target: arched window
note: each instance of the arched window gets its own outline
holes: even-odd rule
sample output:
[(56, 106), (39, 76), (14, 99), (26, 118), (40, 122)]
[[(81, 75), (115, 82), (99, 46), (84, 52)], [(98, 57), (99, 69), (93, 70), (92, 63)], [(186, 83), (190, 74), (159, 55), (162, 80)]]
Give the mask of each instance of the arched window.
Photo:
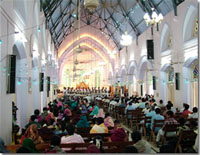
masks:
[[(190, 5), (192, 6), (188, 7), (187, 13), (186, 13), (184, 22), (183, 27), (183, 42), (186, 43), (186, 42), (191, 40), (197, 36), (197, 33), (194, 31), (197, 30), (198, 32), (198, 27), (197, 14), (198, 10), (197, 10), (196, 6)], [(197, 24), (196, 22), (197, 20)]]
[(168, 24), (164, 24), (161, 35), (160, 42), (160, 49), (161, 53), (171, 49), (172, 45), (172, 37), (169, 26)]

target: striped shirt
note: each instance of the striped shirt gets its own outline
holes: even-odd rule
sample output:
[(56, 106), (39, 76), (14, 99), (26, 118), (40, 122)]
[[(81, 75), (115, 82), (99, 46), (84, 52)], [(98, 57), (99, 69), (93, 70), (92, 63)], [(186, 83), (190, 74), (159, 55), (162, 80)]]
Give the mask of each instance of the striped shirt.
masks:
[(166, 125), (175, 125), (179, 123), (172, 117), (173, 118), (169, 118), (165, 121), (164, 122), (162, 129), (164, 129)]

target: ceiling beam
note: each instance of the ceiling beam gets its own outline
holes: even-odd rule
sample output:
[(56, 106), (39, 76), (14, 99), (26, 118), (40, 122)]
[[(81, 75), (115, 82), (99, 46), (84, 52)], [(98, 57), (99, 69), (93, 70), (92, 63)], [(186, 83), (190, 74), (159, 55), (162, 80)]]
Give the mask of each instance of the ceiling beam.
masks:
[[(121, 4), (119, 5), (122, 12), (122, 14), (124, 16), (124, 18), (126, 18), (128, 22), (134, 31), (136, 35), (136, 36), (139, 36), (140, 34), (139, 30), (135, 27), (135, 23), (132, 21), (131, 18), (129, 17), (129, 14)], [(124, 14), (125, 13), (125, 14)], [(127, 18), (128, 18), (128, 19)]]

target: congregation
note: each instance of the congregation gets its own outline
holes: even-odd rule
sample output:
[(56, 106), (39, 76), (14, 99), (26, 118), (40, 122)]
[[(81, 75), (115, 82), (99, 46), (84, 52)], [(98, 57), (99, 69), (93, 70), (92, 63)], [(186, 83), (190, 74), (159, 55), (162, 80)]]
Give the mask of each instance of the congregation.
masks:
[(30, 119), (25, 128), (19, 128), (13, 121), (13, 126), (18, 129), (14, 135), (15, 145), (5, 146), (1, 138), (0, 151), (2, 153), (12, 152), (19, 153), (64, 153), (68, 152), (73, 153), (168, 153), (179, 152), (194, 153), (198, 151), (198, 126), (197, 122), (198, 118), (198, 108), (194, 107), (191, 112), (188, 104), (184, 103), (182, 109), (174, 108), (172, 102), (170, 101), (165, 105), (161, 99), (158, 103), (153, 96), (147, 94), (143, 97), (136, 96), (126, 97), (120, 97), (116, 96), (112, 98), (104, 95), (100, 96), (74, 96), (58, 91), (59, 93), (57, 99), (49, 103), (47, 107), (44, 107), (42, 113), (37, 109), (34, 110), (34, 114), (30, 116)]

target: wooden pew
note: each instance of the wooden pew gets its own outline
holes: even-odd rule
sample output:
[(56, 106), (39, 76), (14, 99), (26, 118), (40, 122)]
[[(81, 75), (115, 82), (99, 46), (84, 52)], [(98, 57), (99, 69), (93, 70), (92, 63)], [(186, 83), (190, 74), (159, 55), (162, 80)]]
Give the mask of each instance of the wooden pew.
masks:
[(154, 120), (154, 122), (151, 133), (151, 138), (155, 144), (156, 142), (156, 136), (157, 132), (156, 134), (155, 132), (156, 127), (162, 128), (163, 124), (165, 120)]
[[(133, 142), (105, 142), (104, 141), (103, 146), (104, 153), (123, 153), (124, 150), (126, 146), (133, 145)], [(60, 147), (64, 149), (68, 149), (66, 151), (66, 153), (85, 153), (87, 149), (92, 143), (73, 143), (69, 144), (60, 144)], [(50, 144), (38, 144), (37, 146), (36, 144), (36, 149), (43, 153), (50, 147)], [(6, 146), (6, 148), (13, 153), (15, 153), (17, 149), (21, 147), (21, 145), (10, 145)]]
[[(90, 131), (92, 127), (85, 127), (83, 128), (76, 128), (78, 134), (85, 133), (90, 133)], [(115, 128), (113, 127), (108, 127), (109, 132), (113, 129)]]
[[(163, 137), (162, 138), (162, 144), (165, 144), (167, 139), (171, 138), (176, 137), (178, 130), (179, 124), (171, 124), (173, 125), (169, 124), (165, 126), (163, 130), (164, 132), (165, 130), (165, 133)], [(167, 134), (171, 132), (176, 132), (176, 135), (172, 137), (168, 137)]]
[(84, 133), (89, 133), (91, 129), (91, 127), (85, 127), (81, 128), (76, 128), (76, 132), (77, 134)]
[(46, 143), (50, 141), (51, 138), (54, 134), (55, 128), (50, 129), (46, 128), (43, 128), (38, 130), (39, 136), (41, 136), (44, 142), (46, 142)]
[(145, 116), (144, 120), (143, 129), (144, 136), (146, 139), (147, 129), (146, 125), (147, 127), (147, 123), (150, 124), (151, 123), (151, 119), (152, 117), (151, 116), (147, 117)]
[[(10, 153), (16, 153), (16, 151), (23, 145), (19, 144), (16, 144), (18, 145), (6, 145), (6, 149), (10, 151)], [(50, 144), (48, 143), (44, 143), (46, 144), (38, 144), (36, 145), (36, 149), (40, 152), (44, 152), (46, 148), (47, 150), (50, 146)]]
[(145, 118), (145, 114), (142, 112), (138, 112), (138, 114), (136, 124), (136, 130), (139, 130), (139, 127), (143, 125), (142, 123), (141, 125), (141, 120), (142, 122)]
[(92, 134), (88, 133), (84, 133), (80, 134), (83, 138), (85, 142), (89, 142), (93, 140), (96, 136), (101, 136), (102, 137), (104, 142), (108, 141), (108, 140), (111, 136), (113, 134), (109, 133), (96, 133)]
[(195, 142), (197, 135), (193, 130), (182, 130), (182, 132), (180, 134), (177, 144), (176, 143), (175, 153), (183, 153), (183, 149), (188, 147), (192, 147), (195, 143)]
[[(132, 129), (133, 129), (133, 125), (137, 126), (136, 127), (136, 130), (139, 130), (139, 124), (141, 120), (141, 119), (137, 117), (141, 117), (141, 113), (143, 113), (139, 110), (127, 110), (126, 117), (126, 124)], [(142, 118), (144, 118), (143, 115)]]

